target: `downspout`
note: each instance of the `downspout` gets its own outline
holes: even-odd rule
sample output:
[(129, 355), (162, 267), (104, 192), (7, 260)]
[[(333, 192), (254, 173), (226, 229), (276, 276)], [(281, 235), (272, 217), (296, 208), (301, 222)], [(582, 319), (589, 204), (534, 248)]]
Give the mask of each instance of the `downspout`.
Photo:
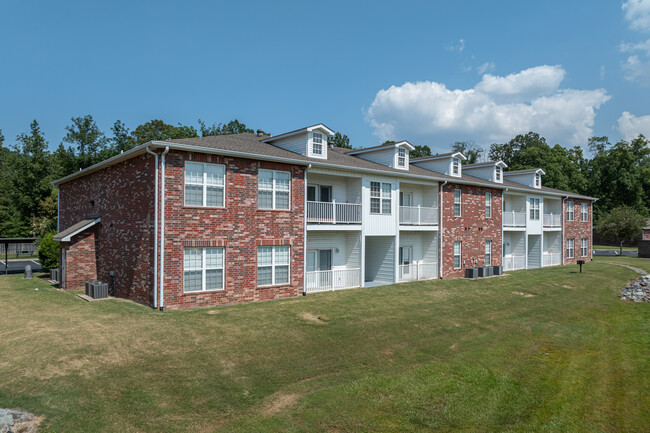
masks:
[(303, 245), (303, 296), (306, 296), (307, 274), (306, 276), (307, 268), (307, 264), (306, 260), (307, 254), (307, 208), (308, 204), (307, 199), (307, 172), (312, 166), (310, 163), (304, 171), (304, 195), (303, 230), (304, 234)]
[(158, 299), (157, 301), (158, 287), (157, 283), (158, 273), (157, 271), (158, 267), (158, 207), (159, 203), (158, 196), (158, 154), (150, 150), (149, 146), (147, 146), (146, 151), (151, 154), (155, 156), (155, 193), (154, 230), (154, 309), (158, 307)]
[(502, 274), (503, 272), (504, 264), (503, 259), (504, 261), (504, 244), (505, 246), (503, 223), (503, 216), (505, 201), (505, 194), (509, 189), (510, 188), (505, 188), (504, 192), (502, 194), (502, 199), (501, 216), (502, 220), (501, 235), (502, 235), (501, 239), (502, 241), (500, 249), (501, 249), (501, 258)]
[(165, 241), (165, 156), (169, 151), (169, 146), (167, 146), (161, 155), (161, 220), (160, 251), (160, 306), (159, 308), (161, 312), (164, 307), (164, 263)]
[(439, 226), (439, 251), (438, 255), (439, 267), (439, 279), (443, 279), (443, 262), (442, 258), (443, 240), (443, 188), (449, 181), (445, 181), (440, 187), (439, 194), (439, 219), (440, 217)]
[(562, 207), (561, 216), (562, 224), (561, 224), (562, 248), (561, 254), (562, 258), (562, 265), (565, 265), (565, 257), (566, 253), (565, 240), (565, 222), (566, 218), (565, 213), (565, 200), (569, 197), (567, 196), (563, 198), (562, 199)]
[(597, 200), (593, 200), (590, 204), (591, 214), (591, 237), (590, 241), (591, 247), (591, 252), (590, 257), (591, 255), (591, 261), (593, 261), (593, 233), (594, 229), (593, 222), (593, 208), (594, 202)]

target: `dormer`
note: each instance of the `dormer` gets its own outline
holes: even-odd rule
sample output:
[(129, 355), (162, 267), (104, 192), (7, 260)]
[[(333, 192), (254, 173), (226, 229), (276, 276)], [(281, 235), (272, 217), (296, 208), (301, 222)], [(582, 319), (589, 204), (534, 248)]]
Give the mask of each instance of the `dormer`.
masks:
[(508, 171), (503, 173), (505, 179), (510, 181), (534, 188), (541, 189), (542, 182), (540, 177), (546, 173), (540, 168), (536, 169), (529, 169), (512, 171)]
[(271, 137), (262, 140), (263, 142), (271, 144), (289, 151), (313, 158), (320, 159), (327, 159), (328, 146), (327, 145), (328, 137), (334, 135), (334, 131), (328, 128), (323, 124), (319, 124)]
[(461, 177), (463, 168), (462, 162), (468, 159), (460, 152), (449, 152), (451, 153), (440, 154), (412, 159), (410, 163), (422, 168), (455, 177)]
[(401, 141), (397, 142), (388, 142), (382, 145), (373, 147), (356, 150), (347, 153), (347, 154), (380, 164), (393, 168), (407, 171), (409, 167), (409, 153), (416, 148), (407, 141)]
[(467, 174), (497, 183), (503, 183), (503, 176), (504, 170), (508, 166), (502, 161), (490, 161), (486, 162), (464, 165), (463, 168)]

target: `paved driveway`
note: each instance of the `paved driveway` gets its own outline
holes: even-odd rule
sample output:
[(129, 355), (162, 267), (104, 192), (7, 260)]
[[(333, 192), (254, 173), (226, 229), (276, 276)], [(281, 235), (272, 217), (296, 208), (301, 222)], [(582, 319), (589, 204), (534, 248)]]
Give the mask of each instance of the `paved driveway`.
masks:
[[(11, 274), (24, 273), (25, 266), (30, 265), (33, 272), (42, 272), (42, 269), (38, 260), (34, 259), (35, 260), (9, 260), (8, 265), (8, 273)], [(0, 260), (0, 275), (5, 275), (5, 264), (4, 260)]]
[[(594, 255), (597, 256), (618, 256), (619, 254), (619, 250), (594, 250)], [(637, 257), (638, 254), (636, 250), (623, 250), (623, 256), (626, 256)]]

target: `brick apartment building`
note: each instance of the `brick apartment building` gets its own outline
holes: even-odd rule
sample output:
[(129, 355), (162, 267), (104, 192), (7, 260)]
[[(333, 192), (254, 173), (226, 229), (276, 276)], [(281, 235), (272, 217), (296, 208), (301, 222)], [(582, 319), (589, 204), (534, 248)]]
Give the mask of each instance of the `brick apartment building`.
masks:
[(181, 309), (291, 297), (307, 293), (427, 279), (463, 277), (467, 267), (502, 266), (506, 270), (533, 268), (591, 259), (593, 198), (544, 187), (541, 183), (542, 169), (507, 172), (502, 161), (462, 165), (463, 154), (453, 153), (410, 159), (411, 144), (406, 141), (355, 150), (330, 147), (326, 140), (334, 132), (321, 124), (274, 136), (261, 132), (147, 143), (53, 183), (59, 188), (59, 232), (54, 239), (61, 241), (62, 288), (80, 291), (87, 281), (98, 280), (110, 283), (117, 295), (159, 309)]

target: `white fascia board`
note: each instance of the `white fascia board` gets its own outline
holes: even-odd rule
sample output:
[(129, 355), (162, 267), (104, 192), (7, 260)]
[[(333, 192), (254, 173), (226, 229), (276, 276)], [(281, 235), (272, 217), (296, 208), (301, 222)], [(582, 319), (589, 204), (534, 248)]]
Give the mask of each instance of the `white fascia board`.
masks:
[(285, 133), (270, 137), (260, 141), (267, 143), (271, 143), (277, 140), (282, 139), (296, 135), (320, 129), (327, 133), (328, 136), (334, 135), (335, 131), (332, 130), (323, 124), (318, 124)]

